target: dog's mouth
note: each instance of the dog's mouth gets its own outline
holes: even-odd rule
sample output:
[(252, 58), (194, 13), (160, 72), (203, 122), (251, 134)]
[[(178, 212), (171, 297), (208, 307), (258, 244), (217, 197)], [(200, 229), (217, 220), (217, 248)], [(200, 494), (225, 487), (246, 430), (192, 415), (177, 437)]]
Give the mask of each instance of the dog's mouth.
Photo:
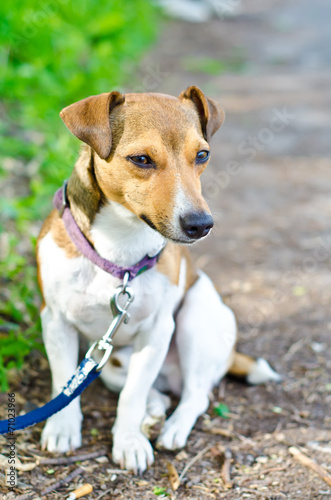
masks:
[(145, 214), (140, 214), (140, 219), (144, 221), (150, 228), (156, 231), (168, 240), (181, 245), (191, 245), (204, 238), (209, 234), (214, 224), (211, 215), (207, 213), (197, 213), (189, 214), (184, 217), (180, 217), (178, 226), (175, 230), (162, 222), (158, 223), (159, 227)]
[(192, 239), (186, 238), (181, 238), (165, 236), (168, 239), (175, 243), (182, 245), (192, 245), (197, 242), (206, 238), (210, 232), (209, 230), (205, 235), (198, 238), (190, 238)]
[(194, 239), (188, 240), (189, 239), (172, 238), (174, 237), (170, 238), (166, 238), (173, 242), (182, 245), (192, 245), (198, 241), (199, 240)]
[(158, 229), (155, 225), (145, 214), (141, 214), (140, 217), (141, 221), (142, 220), (150, 227), (154, 230), (158, 232), (164, 236)]

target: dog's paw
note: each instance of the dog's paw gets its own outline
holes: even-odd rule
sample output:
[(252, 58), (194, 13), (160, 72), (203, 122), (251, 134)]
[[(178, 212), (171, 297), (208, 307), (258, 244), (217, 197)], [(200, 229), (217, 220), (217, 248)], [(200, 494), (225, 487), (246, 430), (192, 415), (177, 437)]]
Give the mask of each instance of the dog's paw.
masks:
[(113, 438), (113, 444), (112, 457), (114, 462), (119, 464), (121, 468), (133, 471), (136, 474), (142, 474), (154, 461), (154, 455), (152, 447), (148, 440), (139, 430), (135, 431), (122, 431), (116, 428)]
[(147, 410), (141, 426), (141, 429), (143, 433), (149, 440), (153, 440), (157, 438), (161, 431), (166, 418), (166, 410), (170, 407), (171, 401), (169, 397), (159, 392), (154, 389), (152, 389), (149, 396), (147, 406)]
[(172, 450), (176, 450), (182, 448), (186, 445), (190, 430), (180, 419), (170, 417), (165, 423), (162, 431), (156, 443), (156, 448), (161, 449)]
[(156, 439), (160, 433), (163, 427), (165, 420), (166, 417), (164, 413), (163, 414), (158, 416), (152, 415), (151, 415), (147, 413), (145, 416), (141, 426), (141, 430), (146, 437), (150, 440), (152, 440), (152, 441)]
[(82, 443), (81, 436), (81, 429), (82, 415), (80, 410), (70, 408), (70, 406), (53, 415), (53, 416), (48, 419), (41, 435), (41, 445), (43, 450), (47, 450), (51, 452), (57, 452), (64, 453), (70, 450), (73, 450), (80, 447)]

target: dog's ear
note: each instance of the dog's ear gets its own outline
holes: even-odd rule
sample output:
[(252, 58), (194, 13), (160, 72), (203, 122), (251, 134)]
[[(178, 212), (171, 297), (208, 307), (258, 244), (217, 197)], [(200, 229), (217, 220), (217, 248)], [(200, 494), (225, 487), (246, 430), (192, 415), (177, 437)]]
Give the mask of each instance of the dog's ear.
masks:
[(117, 105), (124, 104), (125, 96), (114, 90), (113, 92), (92, 96), (77, 102), (65, 108), (60, 112), (60, 116), (65, 124), (72, 133), (81, 140), (91, 146), (101, 159), (105, 159), (109, 157), (111, 150), (112, 142), (110, 122), (110, 113)]
[(219, 129), (223, 122), (225, 117), (225, 113), (218, 103), (212, 99), (206, 97), (199, 87), (191, 86), (180, 94), (179, 98), (183, 100), (186, 99), (190, 99), (194, 104), (199, 116), (203, 134), (205, 139), (209, 141), (212, 135)]

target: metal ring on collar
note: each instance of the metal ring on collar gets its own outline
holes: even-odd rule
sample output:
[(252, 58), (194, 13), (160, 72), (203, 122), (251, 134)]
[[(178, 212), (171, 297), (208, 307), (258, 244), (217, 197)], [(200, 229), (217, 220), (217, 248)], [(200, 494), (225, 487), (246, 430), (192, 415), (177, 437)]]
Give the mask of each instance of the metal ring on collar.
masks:
[(68, 182), (69, 181), (65, 180), (62, 186), (62, 204), (61, 208), (59, 212), (60, 217), (62, 217), (63, 213), (65, 208), (69, 205), (67, 195), (67, 188)]

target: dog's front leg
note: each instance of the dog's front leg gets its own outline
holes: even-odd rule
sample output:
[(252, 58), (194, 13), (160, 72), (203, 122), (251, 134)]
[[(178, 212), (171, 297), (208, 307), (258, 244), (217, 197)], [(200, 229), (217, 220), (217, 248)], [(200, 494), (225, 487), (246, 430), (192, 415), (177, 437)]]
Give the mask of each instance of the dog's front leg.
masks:
[[(41, 316), (43, 331), (43, 337), (48, 357), (52, 375), (52, 397), (56, 397), (61, 391), (76, 370), (78, 359), (78, 332), (65, 320), (61, 314), (53, 312), (46, 306), (42, 312)], [(41, 441), (43, 449), (53, 452), (67, 452), (68, 450), (77, 448), (81, 446), (81, 425), (82, 417), (79, 398), (76, 398), (65, 408), (48, 419), (42, 433)]]
[(141, 430), (141, 425), (146, 412), (148, 394), (163, 364), (175, 326), (171, 313), (168, 317), (161, 315), (150, 331), (140, 332), (137, 337), (129, 365), (126, 383), (120, 395), (117, 411), (117, 417), (113, 429), (113, 460), (123, 468), (133, 470), (135, 474), (143, 472), (154, 460), (154, 456), (152, 446)]

